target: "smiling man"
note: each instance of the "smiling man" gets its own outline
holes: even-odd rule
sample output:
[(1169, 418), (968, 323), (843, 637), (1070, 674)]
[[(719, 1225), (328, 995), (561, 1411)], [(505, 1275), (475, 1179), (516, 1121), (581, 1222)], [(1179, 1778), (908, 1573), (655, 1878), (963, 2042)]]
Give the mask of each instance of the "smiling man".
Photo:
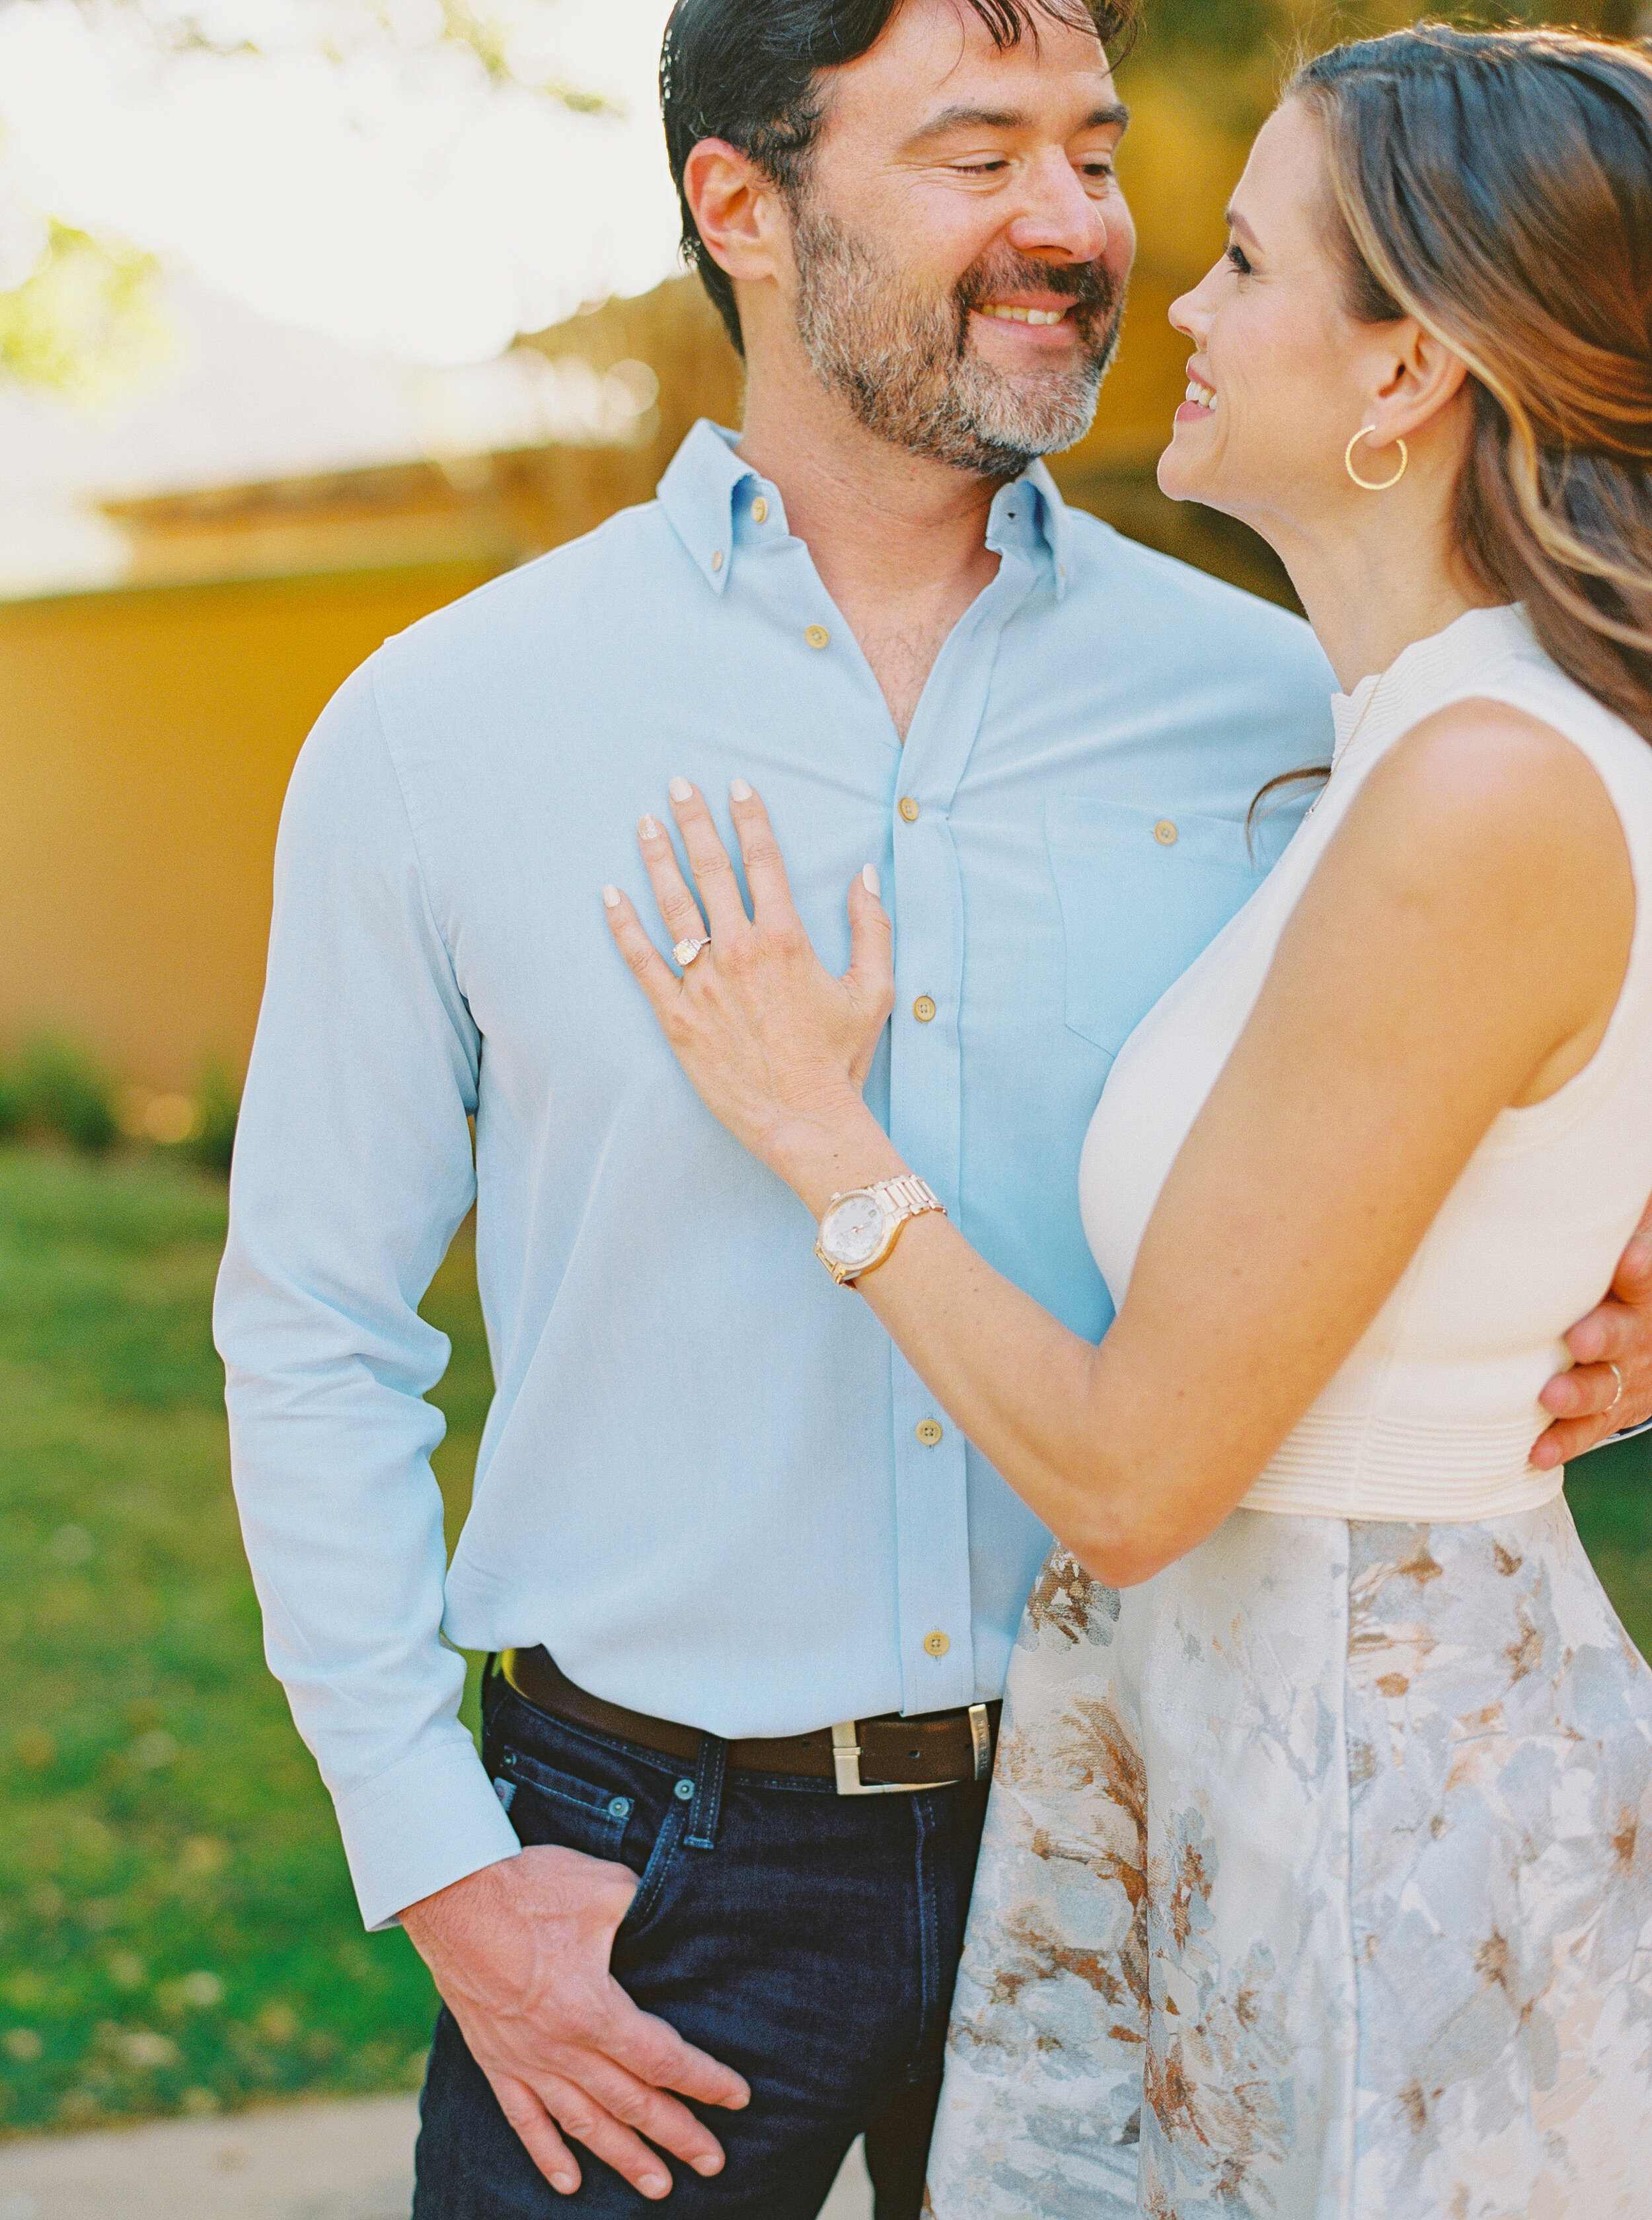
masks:
[[(418, 2158), (420, 2220), (627, 2214), (666, 2194), (682, 2213), (800, 2220), (818, 2211), (851, 2140), (863, 2130), (881, 2220), (916, 2215), (1001, 1687), (1044, 1534), (814, 1257), (792, 1199), (701, 1107), (618, 962), (599, 895), (606, 878), (646, 895), (633, 832), (674, 781), (762, 786), (815, 946), (845, 961), (845, 887), (870, 862), (896, 920), (897, 1009), (868, 1097), (984, 1255), (1076, 1331), (1099, 1337), (1110, 1316), (1075, 1201), (1080, 1144), (1114, 1051), (1161, 991), (1246, 897), (1288, 826), (1275, 814), (1251, 854), (1244, 818), (1264, 780), (1330, 753), (1329, 674), (1302, 625), (1066, 511), (1038, 458), (1083, 433), (1115, 340), (1133, 241), (1113, 159), (1125, 122), (1101, 43), (1126, 28), (1106, 0), (680, 0), (668, 32), (662, 90), (688, 245), (749, 369), (743, 432), (695, 427), (651, 503), (390, 641), (343, 689), (303, 750), (284, 815), (268, 988), (241, 1118), (220, 1306), (239, 1494), (273, 1663), (334, 1795), (366, 1920), (404, 1924), (443, 1992)], [(496, 1386), (469, 1516), (450, 1568), (430, 1458), (446, 1347), (416, 1306), (471, 1203)], [(479, 1758), (457, 1714), (464, 1674), (453, 1644), (494, 1653)], [(1601, 1431), (1611, 1367), (1574, 1371), (1569, 1451)], [(1613, 1309), (1590, 1328), (1641, 1396)]]

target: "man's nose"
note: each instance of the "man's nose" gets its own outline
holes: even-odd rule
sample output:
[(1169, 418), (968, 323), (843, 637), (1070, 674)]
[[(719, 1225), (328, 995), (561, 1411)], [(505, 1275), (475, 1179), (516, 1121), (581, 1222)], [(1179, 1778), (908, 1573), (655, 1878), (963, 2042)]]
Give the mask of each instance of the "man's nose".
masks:
[(1020, 253), (1060, 254), (1075, 264), (1098, 260), (1107, 247), (1108, 234), (1099, 203), (1077, 174), (1064, 152), (1057, 152), (1046, 161), (1037, 164), (1029, 178), (1025, 205), (1006, 228), (1008, 243)]

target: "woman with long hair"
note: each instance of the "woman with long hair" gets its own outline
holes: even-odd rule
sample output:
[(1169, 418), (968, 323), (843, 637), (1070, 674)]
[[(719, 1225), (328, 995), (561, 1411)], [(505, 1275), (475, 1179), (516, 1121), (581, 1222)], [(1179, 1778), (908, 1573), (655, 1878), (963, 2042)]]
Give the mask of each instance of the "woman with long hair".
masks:
[[(852, 969), (831, 980), (801, 932), (761, 800), (739, 784), (730, 802), (754, 906), (749, 920), (702, 797), (674, 803), (711, 936), (678, 977), (611, 888), (614, 932), (703, 1099), (820, 1219), (822, 1258), (868, 1301), (938, 1400), (1058, 1537), (1028, 1605), (1010, 1683), (930, 2179), (938, 2220), (1044, 2215), (1500, 2216), (1645, 2212), (1652, 2173), (1652, 1684), (1581, 1552), (1555, 1472), (1530, 1462), (1566, 1325), (1601, 1295), (1652, 1180), (1652, 62), (1636, 50), (1554, 32), (1468, 34), (1429, 26), (1326, 53), (1293, 78), (1235, 192), (1226, 255), (1172, 315), (1194, 347), (1162, 485), (1251, 522), (1281, 553), (1342, 685), (1334, 767), (1281, 862), (1117, 1056), (1077, 1169), (1084, 1225), (1119, 1313), (1098, 1350), (994, 1273), (944, 1217), (864, 1107), (860, 1090), (892, 1002), (888, 922), (870, 871), (851, 888)], [(701, 913), (658, 832), (642, 848), (671, 937), (699, 938)]]

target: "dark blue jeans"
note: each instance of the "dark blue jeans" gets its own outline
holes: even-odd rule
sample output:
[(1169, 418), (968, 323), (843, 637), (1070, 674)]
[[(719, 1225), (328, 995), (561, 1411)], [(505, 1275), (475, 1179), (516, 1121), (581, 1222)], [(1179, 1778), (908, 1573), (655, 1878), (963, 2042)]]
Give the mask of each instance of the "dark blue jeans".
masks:
[(948, 2013), (985, 1805), (984, 1785), (865, 1798), (838, 1798), (830, 1782), (724, 1770), (723, 1743), (707, 1736), (694, 1767), (546, 1716), (494, 1674), (484, 1689), (484, 1756), (523, 1844), (555, 1843), (631, 1865), (641, 1884), (614, 1944), (613, 1971), (636, 2002), (748, 2079), (753, 2100), (740, 2114), (696, 2106), (728, 2155), (724, 2173), (708, 2182), (668, 2158), (676, 2186), (662, 2204), (647, 2199), (583, 2148), (581, 2190), (563, 2198), (542, 2179), (503, 2115), (449, 2013), (439, 2016), (422, 2098), (414, 2220), (545, 2220), (662, 2211), (675, 2220), (814, 2220), (856, 2135), (864, 2133), (879, 2220), (918, 2220)]

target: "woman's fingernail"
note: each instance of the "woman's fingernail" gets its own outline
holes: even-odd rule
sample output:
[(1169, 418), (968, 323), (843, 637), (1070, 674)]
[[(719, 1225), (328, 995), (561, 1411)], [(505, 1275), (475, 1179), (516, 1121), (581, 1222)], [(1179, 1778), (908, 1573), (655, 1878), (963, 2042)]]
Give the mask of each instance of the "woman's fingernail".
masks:
[(710, 2178), (720, 2172), (724, 2161), (717, 2155), (707, 2155), (691, 2161), (695, 2171), (704, 2178)]
[(552, 2177), (552, 2186), (559, 2194), (570, 2195), (576, 2192), (579, 2186), (578, 2177), (569, 2174), (559, 2174)]
[(606, 908), (612, 909), (619, 905), (620, 899), (620, 890), (614, 884), (606, 884), (602, 889), (602, 900)]
[(881, 882), (879, 875), (875, 866), (870, 864), (863, 868), (861, 876), (866, 890), (875, 897), (881, 897)]
[(693, 789), (690, 783), (680, 776), (670, 778), (668, 790), (673, 801), (681, 803), (691, 798)]
[(659, 821), (651, 814), (645, 814), (639, 819), (638, 828), (639, 835), (643, 839), (652, 839), (661, 837), (664, 829)]
[(729, 792), (732, 801), (742, 803), (751, 799), (753, 789), (742, 778), (737, 777), (731, 782)]
[(668, 2193), (672, 2186), (668, 2176), (658, 2173), (650, 2173), (644, 2176), (639, 2186), (644, 2194), (660, 2198)]

